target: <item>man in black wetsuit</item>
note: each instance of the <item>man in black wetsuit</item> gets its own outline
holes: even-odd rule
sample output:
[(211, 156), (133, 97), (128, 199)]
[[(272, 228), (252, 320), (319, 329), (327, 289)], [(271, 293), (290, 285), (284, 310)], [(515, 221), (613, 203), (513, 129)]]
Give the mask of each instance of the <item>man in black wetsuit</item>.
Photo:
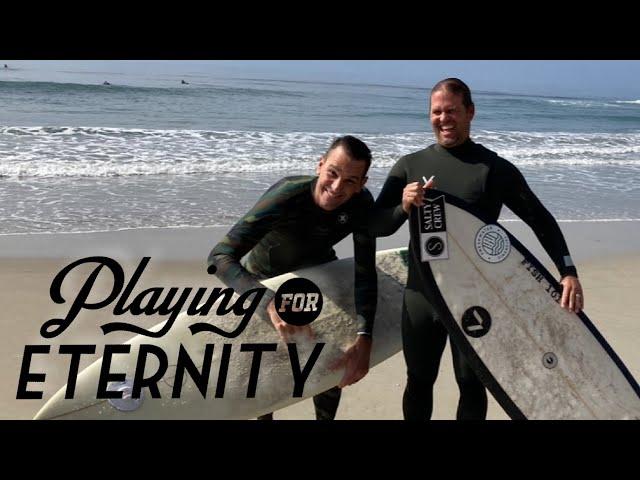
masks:
[[(336, 138), (317, 166), (317, 176), (301, 176), (285, 177), (269, 188), (252, 209), (240, 219), (210, 253), (208, 263), (216, 267), (216, 275), (227, 285), (240, 294), (250, 289), (263, 287), (257, 280), (272, 277), (298, 269), (328, 262), (337, 259), (333, 246), (353, 232), (355, 271), (355, 303), (358, 326), (357, 339), (347, 351), (343, 360), (346, 370), (338, 386), (314, 397), (316, 419), (334, 420), (343, 387), (357, 382), (368, 373), (372, 331), (377, 299), (377, 278), (375, 266), (375, 238), (368, 231), (367, 219), (374, 204), (372, 194), (364, 187), (367, 171), (371, 162), (371, 151), (362, 141), (352, 136)], [(272, 323), (284, 341), (299, 333), (311, 334), (310, 326), (298, 327), (285, 323), (277, 313), (272, 299), (266, 307)], [(273, 419), (272, 414), (266, 414), (259, 419)]]
[[(432, 88), (430, 100), (430, 119), (437, 143), (417, 152), (402, 157), (392, 169), (376, 202), (376, 224), (372, 224), (371, 229), (377, 236), (386, 236), (396, 231), (408, 217), (411, 206), (423, 204), (424, 190), (437, 184), (437, 188), (460, 198), (475, 207), (491, 221), (497, 221), (501, 209), (504, 204), (530, 226), (560, 272), (563, 289), (561, 307), (577, 312), (583, 308), (584, 302), (581, 286), (564, 238), (555, 220), (533, 193), (516, 167), (493, 152), (470, 139), (470, 127), (475, 111), (469, 88), (460, 79), (450, 78), (441, 81)], [(404, 297), (402, 325), (403, 346), (408, 378), (403, 398), (404, 419), (422, 420), (431, 419), (433, 403), (433, 388), (446, 342), (447, 334), (429, 297), (436, 285), (424, 285), (419, 280), (420, 259), (414, 256), (414, 249), (409, 248), (409, 267), (407, 284)], [(457, 419), (485, 419), (487, 408), (486, 390), (454, 343), (451, 344), (455, 375), (460, 391)], [(422, 180), (435, 176), (425, 184)]]

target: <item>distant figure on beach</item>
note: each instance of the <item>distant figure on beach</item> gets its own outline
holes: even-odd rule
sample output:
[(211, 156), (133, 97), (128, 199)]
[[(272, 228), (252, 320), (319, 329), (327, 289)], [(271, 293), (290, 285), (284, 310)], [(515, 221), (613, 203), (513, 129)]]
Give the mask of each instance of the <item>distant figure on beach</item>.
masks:
[(4, 68), (7, 69), (8, 69), (8, 65), (6, 64), (4, 64)]
[(103, 84), (104, 85), (111, 85), (108, 81), (104, 81)]
[[(458, 78), (448, 78), (439, 82), (431, 89), (428, 113), (436, 141), (433, 145), (400, 158), (392, 168), (375, 204), (375, 213), (370, 228), (376, 236), (386, 236), (395, 232), (407, 218), (412, 207), (423, 205), (425, 190), (434, 186), (471, 204), (492, 221), (496, 221), (504, 204), (531, 227), (560, 272), (562, 289), (561, 307), (578, 313), (584, 306), (583, 292), (565, 240), (557, 222), (532, 191), (521, 173), (514, 165), (483, 146), (470, 140), (470, 129), (475, 110), (469, 87)], [(408, 279), (404, 295), (402, 326), (403, 350), (407, 367), (407, 381), (403, 398), (403, 413), (406, 420), (427, 420), (431, 418), (433, 403), (433, 388), (448, 335), (430, 298), (439, 287), (424, 280), (420, 273), (422, 267), (421, 259), (414, 256), (415, 249), (409, 247)], [(456, 419), (486, 419), (487, 397), (485, 388), (452, 338), (451, 343), (455, 375), (460, 392)]]
[(186, 85), (190, 84), (187, 82), (186, 82), (183, 78), (181, 81), (181, 84)]

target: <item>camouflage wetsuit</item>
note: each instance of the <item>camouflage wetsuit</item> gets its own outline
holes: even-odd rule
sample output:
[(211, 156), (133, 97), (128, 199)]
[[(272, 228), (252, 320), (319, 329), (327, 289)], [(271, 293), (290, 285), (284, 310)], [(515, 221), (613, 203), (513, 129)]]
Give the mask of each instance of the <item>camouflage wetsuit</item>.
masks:
[[(348, 235), (353, 232), (355, 269), (355, 303), (359, 334), (371, 335), (376, 308), (377, 292), (377, 279), (375, 267), (375, 238), (367, 231), (367, 218), (373, 206), (373, 198), (368, 190), (364, 189), (335, 211), (326, 211), (315, 205), (312, 194), (318, 178), (314, 176), (297, 176), (283, 178), (267, 190), (252, 209), (237, 222), (222, 240), (210, 253), (207, 263), (216, 265), (218, 278), (241, 294), (249, 289), (262, 287), (257, 280), (272, 277), (301, 268), (328, 262), (337, 259), (333, 246)], [(335, 388), (313, 397), (317, 419), (333, 419), (337, 410), (341, 389)]]
[[(422, 178), (434, 175), (437, 189), (454, 195), (475, 207), (491, 221), (496, 221), (504, 204), (530, 226), (562, 275), (577, 275), (564, 238), (555, 220), (531, 190), (522, 175), (514, 165), (481, 145), (468, 139), (463, 145), (448, 149), (436, 144), (425, 149), (402, 157), (391, 170), (376, 203), (375, 223), (370, 227), (377, 236), (389, 235), (397, 230), (408, 217), (402, 208), (403, 189), (410, 182), (423, 182)], [(410, 247), (408, 279), (404, 297), (402, 322), (403, 350), (407, 366), (408, 379), (403, 399), (403, 411), (406, 419), (429, 419), (432, 412), (432, 388), (437, 376), (440, 359), (446, 343), (447, 333), (429, 299), (435, 286), (421, 276), (420, 260)], [(456, 379), (460, 389), (460, 399), (456, 418), (485, 419), (487, 402), (485, 389), (456, 347), (451, 345)]]

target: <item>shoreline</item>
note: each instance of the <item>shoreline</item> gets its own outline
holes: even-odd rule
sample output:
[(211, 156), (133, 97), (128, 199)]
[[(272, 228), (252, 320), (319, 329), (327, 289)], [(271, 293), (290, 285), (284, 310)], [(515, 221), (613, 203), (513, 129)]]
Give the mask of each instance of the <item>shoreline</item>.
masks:
[[(208, 227), (162, 227), (127, 229), (114, 231), (75, 233), (8, 234), (0, 235), (0, 260), (9, 258), (14, 259), (20, 258), (77, 259), (87, 256), (102, 255), (124, 260), (139, 259), (149, 255), (155, 260), (200, 261), (205, 262), (210, 251), (220, 238), (226, 234), (231, 226), (212, 226)], [(575, 262), (594, 259), (603, 255), (620, 256), (640, 252), (640, 221), (599, 222), (595, 221), (559, 221), (560, 226)], [(549, 269), (555, 270), (531, 229), (523, 221), (507, 220), (500, 223)], [(408, 225), (406, 221), (397, 232), (390, 236), (377, 238), (377, 250), (404, 247), (408, 244)], [(347, 236), (334, 247), (339, 258), (353, 256), (351, 236)]]
[[(115, 229), (76, 231), (58, 231), (14, 232), (0, 233), (0, 238), (5, 237), (27, 236), (34, 235), (79, 235), (102, 234), (112, 234), (121, 232), (136, 231), (173, 230), (206, 229), (223, 228), (230, 229), (234, 224), (232, 223), (224, 224), (196, 225), (175, 225), (157, 226), (127, 227)], [(580, 219), (555, 219), (558, 224), (584, 223), (592, 224), (609, 223), (629, 223), (640, 222), (640, 218), (595, 218), (590, 220)], [(499, 218), (498, 223), (502, 224), (519, 223), (525, 223), (520, 218)]]

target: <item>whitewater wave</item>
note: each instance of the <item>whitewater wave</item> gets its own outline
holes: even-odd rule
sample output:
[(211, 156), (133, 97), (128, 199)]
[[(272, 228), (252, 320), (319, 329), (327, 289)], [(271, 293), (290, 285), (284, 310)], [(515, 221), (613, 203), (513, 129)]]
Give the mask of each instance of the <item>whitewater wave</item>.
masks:
[[(330, 143), (340, 133), (334, 132), (293, 132), (184, 130), (92, 127), (44, 126), (32, 127), (0, 126), (0, 177), (8, 178), (41, 177), (103, 177), (149, 175), (183, 175), (240, 172), (285, 172), (294, 167), (303, 170), (312, 170)], [(640, 133), (593, 133), (494, 131), (483, 130), (472, 134), (475, 140), (517, 165), (537, 165), (596, 166), (601, 165), (640, 166)], [(425, 131), (395, 134), (358, 134), (370, 147), (374, 155), (373, 168), (390, 168), (401, 156), (421, 149), (433, 143), (433, 135)]]

